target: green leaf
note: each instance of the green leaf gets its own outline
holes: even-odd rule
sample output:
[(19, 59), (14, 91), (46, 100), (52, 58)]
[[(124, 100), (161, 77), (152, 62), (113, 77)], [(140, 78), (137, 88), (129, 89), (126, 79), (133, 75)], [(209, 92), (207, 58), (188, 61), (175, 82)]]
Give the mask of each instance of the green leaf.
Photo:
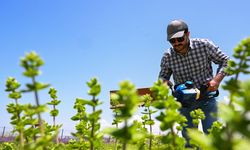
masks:
[(165, 116), (165, 115), (162, 111), (159, 116), (156, 117), (157, 120), (162, 121), (164, 120)]
[(88, 92), (89, 95), (95, 96), (99, 95), (99, 94), (101, 91), (101, 87), (96, 78), (92, 78), (89, 82), (87, 82), (88, 87), (89, 85), (90, 90)]
[(219, 106), (220, 110), (219, 108), (220, 112), (219, 110), (219, 115), (224, 121), (229, 122), (234, 118), (235, 111), (234, 110), (232, 107), (233, 106), (229, 106), (225, 104), (220, 104)]
[(55, 105), (55, 106), (59, 104), (60, 104), (61, 101), (59, 100), (51, 100), (53, 101), (46, 103), (49, 105)]
[(21, 85), (16, 79), (12, 77), (8, 77), (6, 81), (6, 90), (4, 91), (11, 92), (9, 91), (14, 91), (20, 87)]
[(31, 84), (26, 84), (27, 89), (26, 90), (22, 90), (22, 92), (26, 92), (37, 91), (44, 89), (50, 86), (50, 84), (46, 84), (38, 82), (36, 82), (35, 85)]
[(149, 110), (150, 115), (151, 114), (153, 114), (159, 111), (156, 110)]
[(71, 116), (71, 120), (76, 121), (80, 120), (80, 115), (76, 115), (72, 117)]
[(148, 125), (154, 125), (155, 124), (154, 120), (147, 120), (146, 123)]
[(57, 109), (53, 109), (55, 110), (51, 110), (50, 113), (51, 116), (58, 116), (59, 112)]
[(50, 88), (49, 92), (50, 96), (52, 99), (56, 99), (57, 97), (56, 93), (57, 95), (57, 90), (54, 88)]
[(19, 92), (13, 92), (9, 94), (9, 98), (16, 99), (20, 99), (21, 97), (21, 93)]
[(29, 77), (34, 77), (42, 73), (38, 70), (32, 70), (31, 68), (27, 68), (29, 69), (24, 72), (23, 73), (24, 76)]
[(158, 109), (164, 109), (165, 107), (165, 102), (163, 101), (154, 101), (152, 105), (154, 107)]
[(188, 135), (189, 135), (191, 139), (191, 143), (196, 145), (202, 148), (203, 149), (211, 150), (215, 150), (212, 146), (212, 142), (210, 138), (201, 132), (195, 129), (189, 129), (188, 131)]
[(82, 99), (81, 101), (83, 102), (80, 102), (84, 105), (88, 105), (94, 107), (92, 106), (96, 106), (96, 105), (93, 101), (89, 100), (86, 100)]
[(100, 119), (100, 115), (102, 112), (102, 110), (97, 110), (99, 111), (96, 111), (91, 114), (89, 114), (88, 118), (90, 119), (88, 120), (92, 120), (95, 121), (99, 119)]

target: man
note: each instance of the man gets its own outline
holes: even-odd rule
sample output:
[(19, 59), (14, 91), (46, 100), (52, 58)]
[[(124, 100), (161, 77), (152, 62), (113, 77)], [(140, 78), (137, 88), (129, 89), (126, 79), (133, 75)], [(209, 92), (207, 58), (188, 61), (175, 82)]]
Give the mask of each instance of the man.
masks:
[[(206, 39), (191, 39), (187, 24), (182, 20), (174, 20), (169, 23), (167, 30), (167, 39), (170, 43), (172, 47), (166, 52), (164, 54), (161, 61), (161, 70), (159, 74), (159, 78), (169, 85), (170, 83), (171, 85), (170, 78), (172, 74), (175, 85), (181, 84), (187, 81), (191, 81), (194, 83), (195, 87), (199, 89), (202, 85), (207, 84), (208, 86), (207, 92), (212, 92), (218, 90), (220, 84), (226, 73), (223, 71), (227, 64), (229, 57), (224, 54), (219, 48), (210, 41)], [(187, 126), (183, 128), (182, 134), (187, 140), (187, 145), (189, 145), (189, 139), (186, 132), (186, 128), (193, 127), (192, 123), (192, 119), (190, 116), (190, 112), (195, 109), (200, 108), (204, 113), (206, 117), (205, 120), (202, 120), (203, 132), (208, 134), (208, 129), (210, 129), (213, 123), (217, 119), (210, 113), (217, 113), (217, 103), (215, 98), (208, 98), (204, 97), (204, 98), (200, 100), (195, 102), (192, 106), (184, 106), (184, 104), (180, 110), (180, 112), (188, 119)], [(212, 62), (218, 65), (217, 73), (213, 76)]]

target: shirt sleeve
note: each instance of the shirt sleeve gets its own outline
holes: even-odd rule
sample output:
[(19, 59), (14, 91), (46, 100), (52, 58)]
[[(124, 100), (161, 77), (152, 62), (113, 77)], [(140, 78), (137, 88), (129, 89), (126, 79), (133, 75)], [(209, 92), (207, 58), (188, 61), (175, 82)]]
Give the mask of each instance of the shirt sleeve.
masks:
[(168, 80), (170, 80), (170, 78), (172, 74), (172, 70), (171, 70), (169, 62), (170, 58), (170, 54), (168, 53), (164, 53), (164, 56), (162, 57), (160, 66), (161, 68), (159, 75), (159, 79), (162, 79), (163, 81)]
[(217, 71), (217, 75), (219, 73), (225, 74), (223, 75), (229, 75), (223, 70), (227, 67), (227, 63), (229, 59), (229, 56), (228, 56), (220, 50), (218, 46), (214, 45), (213, 42), (209, 41), (207, 41), (208, 52), (210, 60), (214, 63), (218, 65)]

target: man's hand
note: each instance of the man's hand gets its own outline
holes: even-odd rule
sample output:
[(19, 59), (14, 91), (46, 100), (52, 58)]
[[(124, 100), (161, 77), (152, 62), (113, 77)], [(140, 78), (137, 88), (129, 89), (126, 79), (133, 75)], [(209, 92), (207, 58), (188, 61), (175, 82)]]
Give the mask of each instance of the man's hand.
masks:
[(213, 79), (211, 80), (210, 80), (208, 84), (209, 86), (207, 90), (211, 92), (218, 90), (220, 84), (221, 83)]
[(220, 83), (224, 77), (225, 76), (221, 73), (218, 73), (213, 79), (208, 82), (209, 87), (208, 88), (207, 90), (211, 92), (218, 90)]
[(173, 83), (172, 82), (168, 80), (164, 80), (164, 82), (168, 87), (172, 88), (173, 87)]

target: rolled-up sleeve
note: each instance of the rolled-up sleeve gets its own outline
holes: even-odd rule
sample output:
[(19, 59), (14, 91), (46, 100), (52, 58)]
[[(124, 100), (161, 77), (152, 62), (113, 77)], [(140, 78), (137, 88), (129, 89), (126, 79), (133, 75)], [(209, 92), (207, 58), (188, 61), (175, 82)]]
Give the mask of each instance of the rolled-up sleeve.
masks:
[(170, 57), (170, 54), (168, 53), (164, 53), (164, 56), (162, 57), (160, 66), (161, 68), (159, 75), (159, 79), (162, 79), (163, 81), (168, 80), (170, 80), (171, 74), (172, 76), (172, 71), (170, 67), (169, 61)]

